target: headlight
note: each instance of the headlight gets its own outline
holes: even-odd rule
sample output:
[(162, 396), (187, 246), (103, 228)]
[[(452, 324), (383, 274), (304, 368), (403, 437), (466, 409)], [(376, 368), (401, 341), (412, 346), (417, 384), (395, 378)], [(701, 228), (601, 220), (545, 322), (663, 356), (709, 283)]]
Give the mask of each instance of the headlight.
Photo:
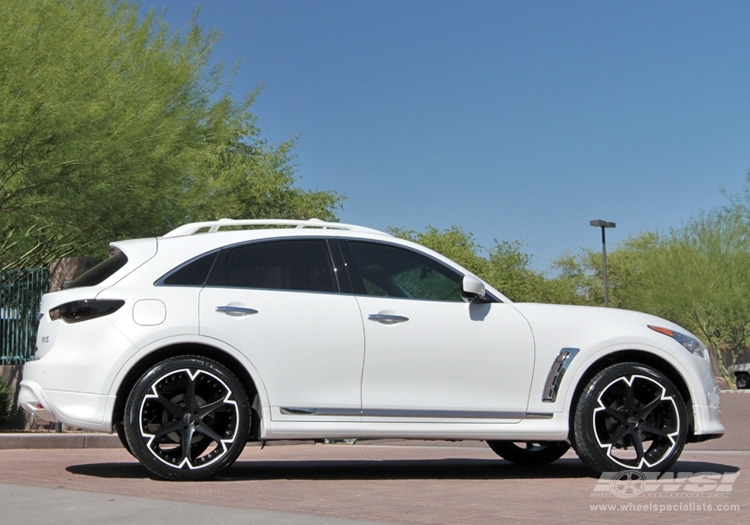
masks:
[(686, 349), (693, 354), (706, 359), (707, 354), (707, 350), (704, 344), (698, 340), (690, 336), (666, 328), (650, 325), (648, 325), (649, 328), (657, 332), (672, 338), (682, 345)]

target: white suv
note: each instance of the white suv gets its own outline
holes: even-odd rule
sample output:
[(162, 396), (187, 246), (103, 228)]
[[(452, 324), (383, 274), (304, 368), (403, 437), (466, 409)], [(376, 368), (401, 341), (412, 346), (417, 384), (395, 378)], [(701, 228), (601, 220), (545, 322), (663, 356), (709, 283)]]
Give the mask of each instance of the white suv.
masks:
[(234, 463), (248, 440), (352, 438), (484, 439), (502, 458), (522, 464), (544, 464), (558, 459), (572, 445), (586, 465), (598, 471), (663, 470), (675, 463), (686, 442), (717, 438), (725, 431), (719, 419), (719, 394), (706, 347), (695, 337), (669, 321), (640, 313), (613, 309), (514, 303), (465, 269), (431, 250), (368, 228), (310, 220), (225, 220), (185, 225), (161, 237), (113, 243), (115, 255), (58, 292), (43, 296), (36, 359), (25, 364), (18, 403), (34, 415), (86, 429), (117, 432), (124, 446), (154, 475), (171, 480), (199, 480), (214, 475)]

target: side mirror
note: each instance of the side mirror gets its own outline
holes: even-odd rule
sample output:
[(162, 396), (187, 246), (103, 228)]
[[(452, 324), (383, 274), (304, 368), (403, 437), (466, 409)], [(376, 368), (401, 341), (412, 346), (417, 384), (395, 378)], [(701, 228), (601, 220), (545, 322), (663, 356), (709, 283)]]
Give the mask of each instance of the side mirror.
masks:
[(485, 284), (480, 280), (473, 276), (467, 275), (463, 277), (462, 288), (462, 297), (469, 302), (482, 303), (487, 302), (485, 292)]

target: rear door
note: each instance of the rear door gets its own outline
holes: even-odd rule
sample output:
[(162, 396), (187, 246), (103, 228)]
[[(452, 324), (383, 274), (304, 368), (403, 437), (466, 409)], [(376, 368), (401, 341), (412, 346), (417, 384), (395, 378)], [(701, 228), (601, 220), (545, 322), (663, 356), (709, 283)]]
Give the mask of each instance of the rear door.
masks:
[(222, 340), (245, 354), (257, 370), (268, 395), (273, 419), (324, 419), (332, 414), (358, 415), (361, 404), (360, 387), (364, 348), (362, 321), (355, 298), (350, 294), (339, 293), (337, 277), (327, 241), (321, 238), (288, 239), (256, 242), (222, 249), (200, 297), (201, 335)]

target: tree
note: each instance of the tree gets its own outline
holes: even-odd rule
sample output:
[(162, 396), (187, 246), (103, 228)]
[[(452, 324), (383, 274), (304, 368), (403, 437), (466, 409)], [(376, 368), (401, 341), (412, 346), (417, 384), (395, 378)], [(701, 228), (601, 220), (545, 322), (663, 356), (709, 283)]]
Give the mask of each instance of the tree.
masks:
[(732, 208), (695, 216), (684, 227), (673, 230), (644, 261), (637, 293), (633, 293), (634, 300), (641, 304), (644, 310), (663, 316), (687, 327), (704, 339), (713, 350), (721, 374), (730, 385), (734, 384), (733, 365), (746, 348), (750, 334), (750, 291), (747, 278), (750, 273), (750, 229), (746, 218)]
[[(665, 233), (643, 232), (627, 239), (608, 255), (608, 275), (611, 288), (611, 306), (648, 312), (670, 320), (685, 327), (706, 342), (712, 350), (718, 371), (730, 385), (734, 384), (733, 365), (747, 347), (750, 336), (750, 290), (747, 285), (750, 272), (750, 223), (737, 204), (708, 213), (696, 215), (680, 228), (674, 228)], [(561, 280), (570, 280), (585, 304), (601, 305), (603, 301), (601, 267), (601, 254), (589, 249), (577, 255), (567, 255), (555, 261)]]
[(523, 252), (521, 243), (517, 241), (512, 242), (495, 240), (492, 248), (488, 249), (476, 243), (474, 236), (455, 225), (443, 231), (429, 225), (423, 233), (409, 229), (390, 228), (389, 232), (394, 235), (426, 246), (457, 262), (473, 273), (485, 280), (513, 301), (566, 302), (573, 294), (568, 291), (566, 281), (548, 280), (542, 275), (530, 269), (531, 256)]
[[(161, 234), (186, 221), (219, 217), (296, 216), (319, 216), (332, 219), (342, 197), (330, 192), (307, 192), (294, 187), (294, 170), (290, 162), (293, 140), (276, 147), (263, 140), (250, 109), (256, 92), (237, 103), (224, 90), (222, 66), (209, 63), (212, 47), (219, 37), (215, 32), (204, 33), (195, 22), (183, 33), (171, 33), (161, 17), (152, 11), (142, 18), (136, 5), (124, 0), (7, 0), (0, 4), (0, 173), (0, 230), (7, 240), (13, 231), (13, 242), (6, 242), (0, 266), (9, 267), (34, 260), (39, 263), (64, 252), (71, 243), (77, 252), (103, 251), (103, 245), (111, 239)], [(51, 252), (35, 247), (48, 244), (49, 239), (63, 239)]]

